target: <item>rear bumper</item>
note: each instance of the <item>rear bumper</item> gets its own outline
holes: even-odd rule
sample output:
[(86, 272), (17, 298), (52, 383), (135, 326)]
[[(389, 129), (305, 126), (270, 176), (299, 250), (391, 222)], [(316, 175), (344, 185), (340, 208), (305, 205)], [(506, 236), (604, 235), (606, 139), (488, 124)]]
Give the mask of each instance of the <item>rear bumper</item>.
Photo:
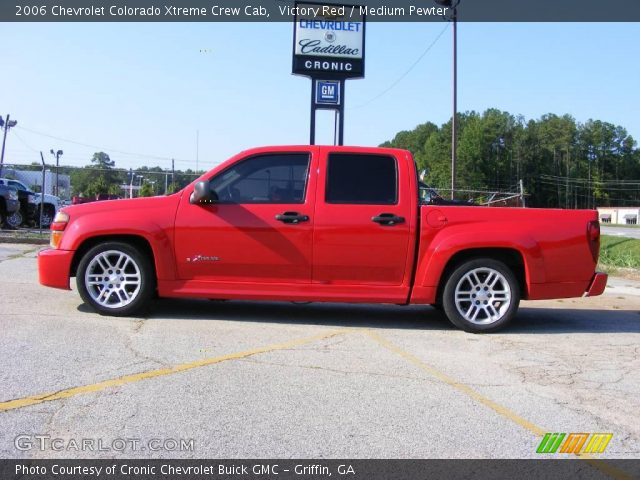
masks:
[(74, 251), (51, 249), (45, 249), (38, 253), (38, 263), (39, 281), (41, 285), (57, 288), (70, 290), (70, 272)]
[(588, 288), (587, 288), (585, 296), (589, 297), (601, 295), (604, 291), (608, 280), (608, 275), (604, 273), (600, 272), (596, 272), (593, 277)]

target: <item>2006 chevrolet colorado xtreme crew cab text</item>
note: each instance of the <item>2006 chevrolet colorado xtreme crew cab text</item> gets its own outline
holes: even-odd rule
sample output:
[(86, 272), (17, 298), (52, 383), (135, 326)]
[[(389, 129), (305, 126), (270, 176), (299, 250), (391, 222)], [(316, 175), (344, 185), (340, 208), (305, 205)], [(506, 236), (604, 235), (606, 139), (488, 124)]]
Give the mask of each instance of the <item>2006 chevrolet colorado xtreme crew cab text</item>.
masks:
[(600, 295), (604, 291), (607, 275), (595, 271), (599, 252), (600, 230), (596, 211), (430, 205), (420, 202), (418, 177), (414, 161), (409, 151), (383, 148), (316, 146), (262, 147), (242, 152), (207, 173), (182, 190), (169, 196), (99, 202), (62, 208), (51, 227), (51, 247), (38, 254), (40, 283), (47, 286), (70, 289), (70, 277), (76, 276), (78, 291), (86, 303), (102, 314), (131, 315), (156, 296), (165, 297), (411, 304), (429, 304), (443, 308), (452, 323), (469, 332), (494, 331), (506, 325), (515, 315), (521, 298), (529, 300)]

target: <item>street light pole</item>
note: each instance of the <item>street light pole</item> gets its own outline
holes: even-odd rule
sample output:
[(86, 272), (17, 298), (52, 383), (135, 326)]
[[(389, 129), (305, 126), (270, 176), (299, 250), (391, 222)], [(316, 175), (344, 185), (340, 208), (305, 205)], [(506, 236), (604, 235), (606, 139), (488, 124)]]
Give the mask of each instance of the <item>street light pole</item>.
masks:
[(0, 178), (2, 175), (2, 171), (4, 163), (5, 147), (7, 134), (9, 129), (18, 125), (16, 120), (11, 121), (8, 113), (5, 122), (0, 115), (0, 127), (4, 127), (4, 132), (3, 136), (2, 149), (0, 155)]
[(55, 157), (56, 161), (56, 171), (55, 192), (55, 196), (59, 196), (59, 159), (62, 154), (63, 156), (63, 151), (61, 150), (54, 151), (53, 149), (50, 149), (50, 153)]

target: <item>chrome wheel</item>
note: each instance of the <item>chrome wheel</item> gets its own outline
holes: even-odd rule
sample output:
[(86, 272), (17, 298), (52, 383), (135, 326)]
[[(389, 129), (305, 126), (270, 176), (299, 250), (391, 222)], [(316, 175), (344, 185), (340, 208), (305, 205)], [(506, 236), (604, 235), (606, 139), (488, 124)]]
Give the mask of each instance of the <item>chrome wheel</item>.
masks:
[(479, 325), (487, 325), (501, 320), (507, 313), (511, 304), (512, 292), (509, 282), (503, 274), (492, 268), (482, 267), (471, 270), (461, 277), (455, 287), (455, 306), (458, 312), (466, 321)]
[(119, 308), (129, 305), (139, 295), (142, 284), (142, 278), (140, 268), (134, 259), (126, 253), (116, 250), (107, 250), (94, 256), (90, 261), (85, 271), (84, 282), (87, 292), (93, 301), (100, 306), (109, 309)]

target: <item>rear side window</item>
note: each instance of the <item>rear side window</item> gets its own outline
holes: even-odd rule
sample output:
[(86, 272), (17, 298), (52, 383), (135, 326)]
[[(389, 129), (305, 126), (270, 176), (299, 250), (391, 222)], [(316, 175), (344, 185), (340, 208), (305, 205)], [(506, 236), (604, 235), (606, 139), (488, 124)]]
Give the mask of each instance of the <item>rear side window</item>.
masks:
[(384, 205), (397, 203), (397, 168), (396, 159), (389, 156), (334, 153), (329, 155), (325, 201), (334, 204), (377, 204)]

